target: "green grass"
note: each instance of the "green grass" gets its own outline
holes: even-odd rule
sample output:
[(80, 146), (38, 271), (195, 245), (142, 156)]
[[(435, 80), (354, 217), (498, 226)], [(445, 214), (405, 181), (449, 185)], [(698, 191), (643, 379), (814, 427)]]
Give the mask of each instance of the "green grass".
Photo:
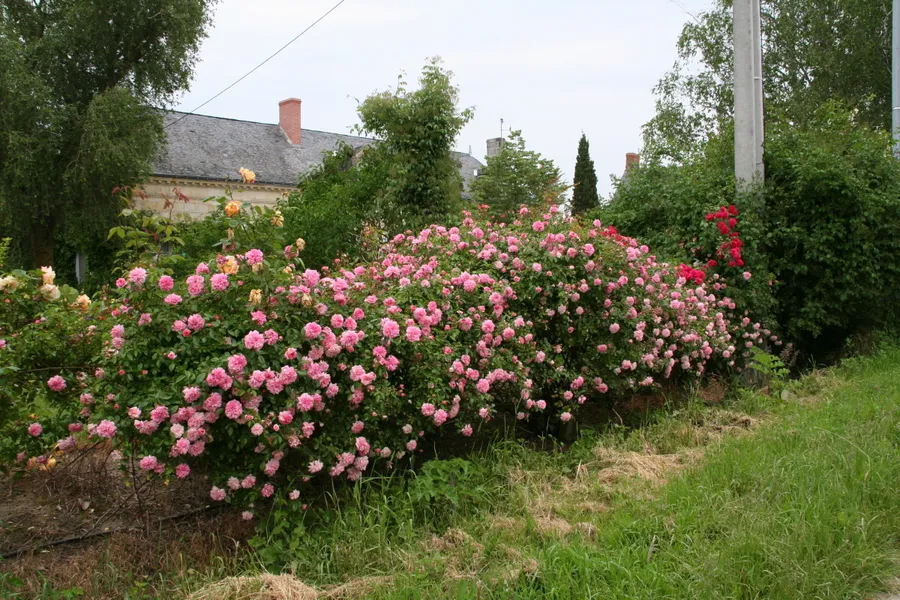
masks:
[[(306, 512), (303, 522), (257, 543), (268, 548), (256, 554), (240, 553), (194, 571), (188, 564), (177, 572), (157, 573), (136, 587), (128, 574), (106, 571), (96, 589), (112, 590), (108, 597), (177, 598), (223, 576), (258, 572), (262, 560), (272, 571), (286, 570), (308, 584), (325, 587), (364, 577), (389, 576), (392, 581), (363, 597), (379, 599), (442, 598), (774, 598), (869, 598), (900, 572), (900, 349), (891, 349), (791, 384), (786, 401), (745, 391), (722, 408), (696, 402), (674, 405), (647, 417), (640, 428), (615, 427), (586, 435), (565, 450), (532, 450), (512, 440), (495, 443), (483, 455), (429, 463), (415, 476), (376, 477), (329, 497), (327, 504)], [(646, 457), (648, 452), (661, 454), (661, 485), (626, 470), (618, 478), (607, 475), (629, 457)], [(40, 598), (66, 598), (48, 584)]]
[(774, 410), (777, 416), (753, 435), (731, 438), (711, 449), (700, 467), (667, 484), (654, 502), (627, 498), (602, 525), (598, 539), (539, 540), (526, 535), (514, 541), (540, 565), (535, 573), (520, 575), (515, 581), (477, 591), (467, 582), (455, 584), (415, 575), (406, 577), (391, 590), (384, 590), (379, 598), (442, 597), (459, 593), (466, 598), (861, 598), (885, 588), (887, 578), (900, 573), (900, 391), (900, 352), (892, 350), (840, 370), (845, 383), (817, 402), (788, 402)]

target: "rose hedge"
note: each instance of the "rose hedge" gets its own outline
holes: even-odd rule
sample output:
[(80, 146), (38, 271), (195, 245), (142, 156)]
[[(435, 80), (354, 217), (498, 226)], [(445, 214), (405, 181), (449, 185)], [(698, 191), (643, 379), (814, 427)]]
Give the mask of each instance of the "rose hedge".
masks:
[(117, 282), (117, 296), (109, 299), (111, 321), (104, 331), (104, 350), (81, 398), (86, 436), (110, 439), (148, 473), (183, 478), (201, 472), (212, 478), (211, 498), (246, 504), (277, 493), (296, 501), (303, 484), (315, 477), (358, 478), (377, 461), (392, 462), (419, 450), (424, 436), (442, 430), (468, 436), (499, 410), (512, 410), (523, 420), (541, 413), (567, 422), (581, 405), (611, 392), (653, 387), (663, 378), (696, 377), (711, 368), (739, 368), (747, 350), (770, 333), (741, 315), (718, 278), (696, 285), (678, 274), (680, 268), (657, 262), (646, 247), (598, 223), (586, 228), (551, 209), (536, 216), (523, 208), (512, 223), (493, 223), (467, 214), (460, 228), (433, 226), (417, 234), (400, 235), (386, 243), (377, 262), (346, 269), (303, 270), (299, 257), (302, 240), (274, 256), (251, 248), (201, 265), (183, 281), (139, 266)]

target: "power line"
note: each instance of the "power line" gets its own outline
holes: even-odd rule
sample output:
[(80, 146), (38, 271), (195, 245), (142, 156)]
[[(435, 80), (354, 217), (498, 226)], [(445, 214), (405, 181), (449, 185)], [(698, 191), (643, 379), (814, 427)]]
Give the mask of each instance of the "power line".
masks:
[(170, 127), (186, 117), (191, 115), (223, 94), (245, 79), (280, 53), (324, 19), (347, 0), (339, 0), (335, 5), (302, 31), (268, 57), (242, 76), (222, 90), (189, 112), (168, 124), (166, 128)]

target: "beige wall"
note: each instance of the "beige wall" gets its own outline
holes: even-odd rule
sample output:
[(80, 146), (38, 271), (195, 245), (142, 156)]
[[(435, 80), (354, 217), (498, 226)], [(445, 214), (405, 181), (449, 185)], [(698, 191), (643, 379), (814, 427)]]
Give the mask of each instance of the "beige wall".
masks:
[[(260, 184), (244, 184), (236, 182), (228, 184), (224, 182), (186, 179), (169, 179), (152, 177), (142, 186), (147, 198), (145, 199), (135, 196), (135, 208), (152, 210), (163, 214), (166, 197), (174, 202), (173, 218), (188, 219), (202, 218), (218, 206), (215, 202), (202, 202), (207, 198), (226, 195), (227, 188), (230, 184), (234, 200), (256, 204), (273, 206), (277, 200), (296, 189), (291, 187)], [(179, 201), (173, 188), (177, 188), (189, 198), (189, 202)]]

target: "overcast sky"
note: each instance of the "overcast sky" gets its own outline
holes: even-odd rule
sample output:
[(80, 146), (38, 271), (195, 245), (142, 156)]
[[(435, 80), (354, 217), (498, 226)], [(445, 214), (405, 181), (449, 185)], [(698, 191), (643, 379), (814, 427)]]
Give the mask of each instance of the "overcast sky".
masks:
[[(675, 44), (684, 22), (713, 4), (710, 0), (541, 0), (347, 0), (337, 10), (251, 76), (197, 112), (201, 114), (273, 123), (278, 121), (278, 101), (292, 96), (302, 98), (302, 127), (345, 134), (357, 121), (357, 99), (394, 86), (401, 70), (412, 83), (429, 57), (440, 55), (461, 91), (461, 106), (475, 106), (475, 115), (456, 141), (456, 149), (484, 159), (486, 139), (499, 136), (501, 117), (507, 128), (521, 129), (529, 147), (554, 160), (571, 181), (578, 139), (583, 131), (588, 136), (602, 194), (610, 192), (609, 174), (622, 174), (625, 153), (640, 150), (640, 127), (653, 116), (652, 87), (676, 59)], [(333, 0), (219, 0), (209, 37), (204, 41), (191, 90), (180, 98), (178, 109), (188, 111), (212, 97), (304, 29), (337, 2)]]

